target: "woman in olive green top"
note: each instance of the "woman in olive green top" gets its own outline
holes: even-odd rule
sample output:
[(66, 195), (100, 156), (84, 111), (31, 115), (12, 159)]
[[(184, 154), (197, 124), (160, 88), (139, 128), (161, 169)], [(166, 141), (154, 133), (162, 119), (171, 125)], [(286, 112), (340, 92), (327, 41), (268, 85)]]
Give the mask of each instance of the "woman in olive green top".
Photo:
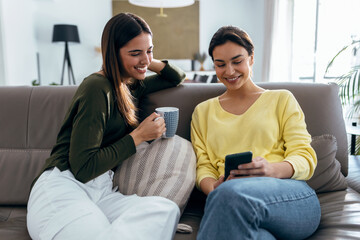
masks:
[[(125, 196), (112, 189), (112, 169), (136, 152), (136, 146), (142, 142), (159, 138), (165, 130), (164, 120), (153, 121), (159, 116), (154, 112), (142, 122), (138, 123), (134, 101), (149, 93), (178, 85), (185, 78), (185, 74), (179, 69), (165, 61), (154, 60), (152, 54), (153, 47), (151, 30), (145, 21), (139, 17), (129, 13), (122, 13), (109, 20), (104, 29), (102, 39), (102, 49), (103, 63), (102, 70), (87, 77), (80, 85), (73, 99), (57, 138), (57, 142), (45, 164), (42, 173), (33, 185), (28, 204), (27, 224), (30, 236), (34, 239), (172, 239), (179, 216), (179, 210), (176, 204), (164, 198), (152, 197)], [(144, 77), (148, 69), (156, 73), (148, 77)]]

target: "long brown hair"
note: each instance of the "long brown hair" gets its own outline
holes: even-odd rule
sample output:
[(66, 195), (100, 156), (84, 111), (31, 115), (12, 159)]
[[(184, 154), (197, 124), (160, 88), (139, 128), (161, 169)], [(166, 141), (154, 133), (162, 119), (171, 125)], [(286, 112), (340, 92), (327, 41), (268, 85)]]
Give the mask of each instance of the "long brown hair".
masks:
[(140, 17), (130, 13), (121, 13), (109, 19), (103, 31), (101, 45), (103, 62), (102, 69), (105, 75), (113, 84), (115, 89), (117, 100), (117, 104), (119, 109), (126, 121), (130, 126), (135, 127), (138, 125), (138, 120), (136, 116), (136, 107), (133, 101), (133, 97), (127, 85), (128, 84), (122, 76), (124, 72), (123, 65), (120, 56), (120, 50), (124, 45), (137, 36), (144, 32), (148, 33), (152, 35), (150, 28), (146, 22)]

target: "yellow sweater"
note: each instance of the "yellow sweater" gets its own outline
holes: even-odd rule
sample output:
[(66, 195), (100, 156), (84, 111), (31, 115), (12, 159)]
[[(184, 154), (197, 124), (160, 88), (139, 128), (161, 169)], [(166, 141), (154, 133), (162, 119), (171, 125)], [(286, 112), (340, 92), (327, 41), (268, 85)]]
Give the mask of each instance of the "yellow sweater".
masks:
[(312, 138), (307, 131), (303, 113), (298, 103), (290, 91), (284, 90), (266, 90), (246, 112), (241, 115), (235, 115), (225, 111), (221, 106), (218, 97), (210, 99), (201, 103), (196, 107), (192, 116), (191, 129), (191, 138), (193, 146), (197, 156), (197, 176), (196, 183), (198, 187), (201, 180), (207, 177), (218, 179), (220, 175), (224, 175), (224, 161), (227, 154), (249, 151), (253, 151), (253, 157), (259, 156), (263, 157), (271, 163), (286, 161), (292, 164), (294, 170), (293, 179), (302, 180), (308, 180), (313, 174), (317, 163), (316, 154), (310, 144)]

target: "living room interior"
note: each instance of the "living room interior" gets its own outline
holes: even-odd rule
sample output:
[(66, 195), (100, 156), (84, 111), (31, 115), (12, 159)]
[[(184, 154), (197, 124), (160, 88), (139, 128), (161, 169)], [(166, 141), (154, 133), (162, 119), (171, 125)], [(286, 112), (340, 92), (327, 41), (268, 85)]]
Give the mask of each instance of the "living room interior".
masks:
[[(210, 38), (219, 27), (226, 25), (235, 25), (247, 31), (255, 44), (254, 81), (265, 88), (273, 89), (284, 88), (294, 93), (309, 121), (308, 125), (312, 136), (334, 135), (337, 139), (317, 141), (315, 147), (318, 151), (320, 171), (311, 183), (317, 190), (322, 207), (323, 218), (320, 227), (311, 239), (360, 239), (360, 163), (357, 155), (358, 149), (350, 150), (360, 138), (360, 131), (350, 125), (359, 121), (358, 114), (349, 115), (349, 105), (341, 105), (338, 90), (343, 101), (348, 95), (332, 82), (340, 83), (339, 77), (349, 72), (356, 83), (360, 81), (360, 55), (359, 51), (360, 31), (357, 11), (360, 7), (359, 0), (197, 0), (190, 6), (175, 8), (150, 8), (131, 5), (127, 0), (0, 0), (0, 99), (0, 133), (0, 188), (3, 193), (0, 197), (0, 239), (29, 239), (26, 227), (26, 209), (27, 193), (34, 176), (49, 154), (67, 107), (77, 87), (85, 77), (101, 68), (100, 38), (105, 24), (112, 16), (120, 11), (134, 11), (148, 21), (154, 33), (154, 57), (161, 59), (168, 59), (186, 71), (188, 82), (192, 82), (195, 74), (209, 76), (214, 74), (214, 67), (207, 53)], [(183, 109), (178, 135), (189, 140), (189, 128), (192, 110), (197, 103), (221, 93), (225, 89), (219, 84), (191, 84), (153, 94), (142, 105), (146, 114), (165, 103)], [(54, 27), (58, 24), (77, 26), (79, 39), (70, 41), (68, 46), (75, 82), (70, 81), (68, 71), (61, 85), (65, 45), (63, 40), (54, 40)], [(192, 225), (194, 232), (189, 235), (177, 233), (175, 240), (195, 239), (204, 200), (194, 189), (181, 222)], [(157, 44), (157, 36), (183, 41), (190, 39), (189, 45), (180, 46), (171, 42)], [(178, 21), (169, 27), (175, 31), (155, 32), (174, 19)], [(335, 55), (334, 63), (326, 69)], [(165, 13), (167, 17), (157, 16)]]
[[(164, 8), (164, 12), (168, 13), (168, 17), (157, 17), (160, 8), (150, 8), (131, 5), (127, 0), (79, 0), (75, 1), (67, 0), (22, 0), (12, 1), (0, 0), (0, 85), (30, 85), (34, 81), (40, 81), (42, 85), (59, 84), (62, 69), (64, 50), (64, 42), (52, 42), (54, 24), (72, 24), (78, 26), (80, 43), (69, 43), (70, 55), (77, 85), (89, 74), (100, 69), (101, 65), (100, 43), (101, 33), (105, 23), (112, 15), (121, 11), (135, 10), (138, 15), (146, 17), (153, 25), (155, 49), (154, 57), (170, 59), (189, 73), (191, 79), (191, 70), (200, 71), (199, 61), (194, 61), (191, 68), (191, 63), (196, 53), (205, 54), (204, 70), (213, 71), (213, 65), (207, 53), (208, 44), (212, 35), (221, 25), (235, 25), (249, 33), (255, 45), (254, 82), (279, 81), (326, 82), (333, 81), (337, 73), (352, 64), (359, 64), (359, 56), (347, 56), (337, 61), (324, 79), (325, 68), (333, 56), (344, 46), (354, 40), (358, 40), (360, 35), (358, 24), (353, 24), (357, 17), (355, 9), (359, 8), (359, 1), (353, 0), (340, 1), (336, 0), (327, 1), (315, 0), (303, 1), (299, 0), (273, 1), (259, 0), (196, 0), (194, 5), (177, 8)], [(163, 35), (156, 33), (157, 29), (169, 25), (178, 31), (173, 33), (169, 32), (167, 44), (156, 44)], [(177, 53), (163, 54), (161, 48), (176, 49), (185, 49)], [(177, 38), (186, 39), (189, 44), (183, 46), (174, 40), (175, 48), (170, 41)], [(181, 17), (174, 24), (173, 15)], [(191, 50), (186, 53), (187, 46), (191, 44)], [(189, 17), (192, 22), (185, 22)]]
[[(257, 82), (339, 82), (336, 78), (360, 64), (360, 55), (359, 51), (360, 29), (358, 24), (354, 24), (357, 20), (356, 9), (360, 9), (360, 2), (355, 0), (310, 0), (306, 1), (296, 0), (225, 0), (197, 0), (190, 6), (163, 9), (167, 17), (159, 16), (160, 8), (135, 6), (126, 0), (73, 0), (22, 0), (12, 1), (0, 0), (0, 86), (15, 85), (38, 85), (79, 84), (85, 77), (101, 68), (100, 38), (104, 25), (113, 15), (122, 11), (132, 11), (147, 20), (154, 33), (154, 58), (168, 59), (187, 72), (187, 82), (192, 82), (196, 76), (204, 82), (217, 82), (213, 65), (207, 51), (211, 36), (220, 27), (226, 25), (235, 25), (247, 31), (255, 44), (255, 58), (253, 80)], [(54, 25), (65, 24), (77, 26), (79, 42), (69, 42), (68, 46), (74, 78), (71, 82), (68, 70), (64, 66), (64, 42), (53, 41)], [(332, 58), (345, 46), (350, 46), (339, 55), (328, 70), (327, 67)], [(353, 119), (348, 122), (358, 121)]]

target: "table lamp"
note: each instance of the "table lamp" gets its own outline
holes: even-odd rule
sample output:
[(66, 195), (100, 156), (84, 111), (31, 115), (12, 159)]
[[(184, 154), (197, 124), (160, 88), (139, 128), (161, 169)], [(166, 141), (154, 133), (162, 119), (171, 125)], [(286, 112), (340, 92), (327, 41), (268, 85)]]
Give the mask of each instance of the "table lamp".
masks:
[(61, 85), (63, 85), (65, 66), (66, 63), (68, 70), (68, 74), (69, 84), (70, 86), (72, 82), (75, 86), (75, 79), (71, 63), (69, 51), (68, 46), (68, 42), (73, 42), (80, 43), (79, 37), (78, 30), (76, 25), (60, 24), (58, 24), (54, 25), (52, 42), (65, 42), (65, 50), (63, 63), (61, 79)]

